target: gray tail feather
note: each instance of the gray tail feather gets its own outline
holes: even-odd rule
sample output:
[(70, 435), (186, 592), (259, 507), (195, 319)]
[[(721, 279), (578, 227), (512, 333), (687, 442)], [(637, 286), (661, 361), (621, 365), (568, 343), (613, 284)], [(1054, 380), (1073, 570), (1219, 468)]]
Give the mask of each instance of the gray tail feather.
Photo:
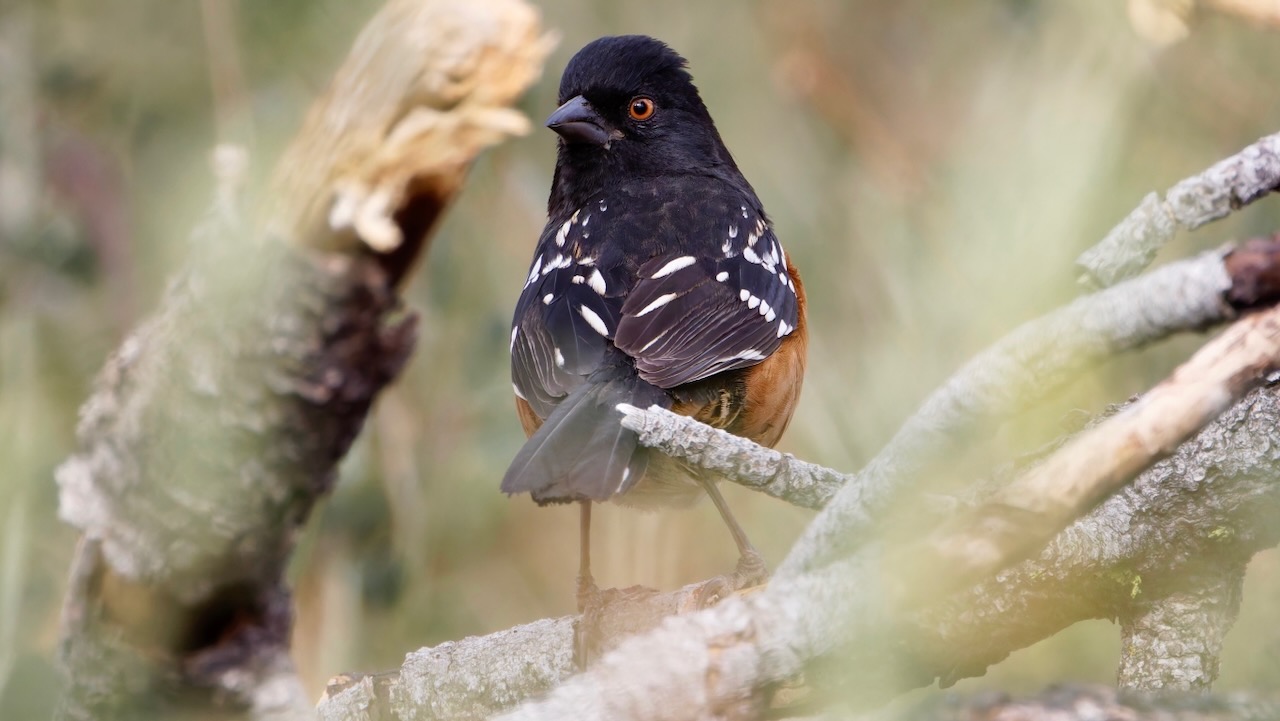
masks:
[(591, 500), (602, 501), (624, 492), (643, 477), (648, 461), (648, 450), (639, 445), (636, 434), (620, 425), (621, 414), (615, 406), (625, 403), (645, 408), (655, 404), (668, 408), (672, 401), (665, 392), (641, 379), (632, 372), (610, 378), (592, 378), (565, 398), (521, 449), (504, 475), (501, 490), (508, 494), (529, 492), (538, 504)]

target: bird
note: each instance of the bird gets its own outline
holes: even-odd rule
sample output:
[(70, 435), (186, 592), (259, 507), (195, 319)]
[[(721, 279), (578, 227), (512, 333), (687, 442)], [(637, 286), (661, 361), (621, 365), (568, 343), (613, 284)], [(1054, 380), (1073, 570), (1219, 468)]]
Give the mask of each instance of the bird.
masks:
[(605, 501), (646, 509), (687, 506), (707, 495), (713, 500), (741, 555), (733, 576), (736, 588), (767, 574), (766, 564), (732, 514), (715, 484), (720, 478), (640, 445), (636, 434), (620, 425), (620, 406), (663, 407), (770, 447), (777, 443), (791, 419), (802, 387), (807, 355), (806, 297), (800, 276), (784, 249), (759, 199), (722, 140), (682, 56), (657, 39), (641, 35), (603, 36), (585, 45), (567, 63), (559, 83), (558, 105), (545, 124), (558, 135), (556, 161), (547, 208), (547, 217), (514, 311), (510, 339), (511, 371), (516, 410), (527, 439), (502, 478), (501, 490), (509, 495), (528, 493), (538, 505), (580, 502), (579, 611), (597, 590), (590, 569), (591, 504)]

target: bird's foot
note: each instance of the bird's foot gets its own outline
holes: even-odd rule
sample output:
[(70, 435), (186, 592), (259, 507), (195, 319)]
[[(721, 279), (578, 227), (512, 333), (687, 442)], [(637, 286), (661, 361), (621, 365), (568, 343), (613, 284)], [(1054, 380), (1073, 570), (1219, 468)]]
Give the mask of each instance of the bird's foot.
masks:
[(695, 595), (695, 605), (699, 608), (705, 608), (715, 605), (728, 596), (745, 589), (755, 587), (767, 582), (770, 574), (763, 557), (753, 548), (741, 556), (733, 572), (709, 579), (701, 584)]
[(735, 591), (763, 584), (768, 581), (770, 573), (763, 556), (753, 548), (749, 548), (741, 555), (734, 572), (730, 575)]

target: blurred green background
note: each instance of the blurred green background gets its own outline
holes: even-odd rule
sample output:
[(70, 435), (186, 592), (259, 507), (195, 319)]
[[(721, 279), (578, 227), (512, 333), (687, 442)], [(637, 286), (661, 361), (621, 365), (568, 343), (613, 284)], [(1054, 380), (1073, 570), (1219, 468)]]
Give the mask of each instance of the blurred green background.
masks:
[[(1280, 36), (1264, 19), (1181, 2), (995, 1), (657, 0), (647, 3), (561, 0), (539, 3), (562, 42), (522, 107), (537, 122), (553, 109), (558, 72), (575, 49), (599, 35), (638, 32), (661, 37), (686, 56), (725, 140), (768, 208), (809, 289), (812, 346), (806, 391), (783, 448), (807, 459), (854, 471), (880, 447), (920, 399), (966, 359), (1016, 325), (1077, 295), (1072, 261), (1151, 190), (1160, 190), (1280, 127)], [(0, 719), (46, 718), (54, 687), (52, 665), (60, 599), (75, 533), (58, 521), (52, 470), (73, 449), (76, 412), (107, 352), (152, 308), (189, 249), (188, 232), (213, 198), (208, 152), (219, 139), (246, 143), (258, 167), (267, 169), (377, 3), (370, 0), (116, 0), (0, 1), (0, 649)], [(503, 497), (497, 481), (523, 439), (511, 403), (506, 344), (510, 314), (541, 225), (553, 160), (554, 138), (537, 123), (534, 133), (486, 155), (438, 234), (406, 300), (424, 319), (418, 351), (402, 379), (381, 399), (334, 492), (306, 529), (291, 573), (297, 589), (296, 658), (313, 693), (337, 671), (391, 668), (412, 648), (573, 611), (578, 512)], [(673, 587), (730, 569), (735, 548), (709, 503), (690, 511), (643, 514), (606, 507), (595, 515), (595, 569), (601, 584)], [(1079, 424), (1078, 417), (1148, 388), (1204, 339), (1189, 336), (1110, 364), (998, 434), (965, 467), (980, 475), (989, 460), (1020, 452)], [(1031, 690), (1058, 680), (1113, 681), (1119, 633), (1110, 623), (1083, 624), (960, 686)], [(1223, 688), (1280, 682), (1274, 602), (1280, 591), (1280, 560), (1272, 551), (1256, 559), (1223, 665)], [(778, 502), (728, 487), (728, 499), (767, 558), (776, 564), (810, 516)], [(1280, 204), (1270, 200), (1173, 243), (1162, 260), (1280, 229)], [(1162, 13), (1171, 5), (1191, 13), (1185, 26)]]

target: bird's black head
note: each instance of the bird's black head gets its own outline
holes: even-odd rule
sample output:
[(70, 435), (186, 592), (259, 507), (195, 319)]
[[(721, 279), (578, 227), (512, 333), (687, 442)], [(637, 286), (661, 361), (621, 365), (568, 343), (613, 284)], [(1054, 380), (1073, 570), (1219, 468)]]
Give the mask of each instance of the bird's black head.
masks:
[(552, 191), (551, 206), (575, 204), (619, 179), (686, 173), (737, 175), (737, 171), (691, 78), (684, 58), (660, 41), (646, 36), (631, 35), (601, 38), (586, 45), (568, 62), (559, 85), (559, 108), (547, 119), (547, 125), (561, 136), (555, 184)]

